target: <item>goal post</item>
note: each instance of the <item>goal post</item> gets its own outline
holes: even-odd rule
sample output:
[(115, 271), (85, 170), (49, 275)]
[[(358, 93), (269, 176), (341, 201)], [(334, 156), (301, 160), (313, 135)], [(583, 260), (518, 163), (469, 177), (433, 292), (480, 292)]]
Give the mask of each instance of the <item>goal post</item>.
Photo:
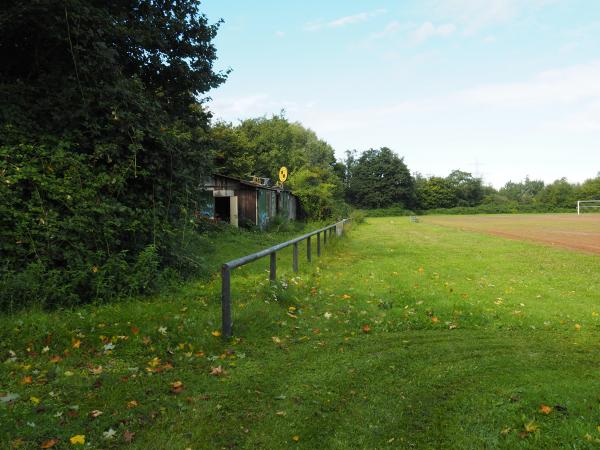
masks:
[(600, 209), (600, 200), (578, 200), (577, 203), (577, 214), (580, 215), (583, 211), (585, 209)]

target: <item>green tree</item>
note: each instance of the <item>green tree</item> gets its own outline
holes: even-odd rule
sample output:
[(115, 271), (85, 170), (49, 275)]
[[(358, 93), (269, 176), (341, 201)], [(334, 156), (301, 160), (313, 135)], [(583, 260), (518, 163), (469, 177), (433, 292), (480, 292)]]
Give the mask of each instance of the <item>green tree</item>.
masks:
[(578, 193), (578, 200), (600, 200), (600, 174), (598, 177), (591, 179), (586, 180), (581, 186)]
[(406, 208), (411, 208), (415, 206), (416, 202), (415, 183), (404, 161), (388, 148), (384, 147), (380, 149), (372, 149), (365, 151), (357, 160), (353, 157), (347, 159), (348, 180), (347, 185), (347, 198), (351, 204), (364, 208), (383, 208), (396, 205)]
[(561, 208), (574, 208), (577, 200), (577, 193), (574, 185), (569, 183), (566, 178), (561, 178), (548, 185), (538, 194), (537, 199), (540, 203), (550, 207)]
[(416, 182), (416, 190), (420, 209), (450, 208), (456, 206), (458, 202), (456, 191), (453, 185), (447, 178), (439, 177), (433, 177), (425, 178), (418, 175)]
[[(118, 292), (117, 277), (152, 245), (165, 265), (182, 263), (181, 252), (174, 247), (176, 230), (189, 222), (196, 186), (210, 170), (211, 157), (207, 140), (208, 114), (198, 97), (225, 81), (226, 74), (213, 71), (216, 51), (212, 43), (219, 25), (210, 25), (194, 0), (133, 0), (126, 2), (91, 0), (41, 0), (33, 2), (6, 0), (0, 12), (0, 173), (2, 177), (2, 218), (0, 222), (0, 252), (4, 256), (1, 269), (8, 279), (35, 266), (40, 279), (56, 278), (61, 286), (69, 286), (72, 299), (87, 299), (101, 292)], [(62, 293), (52, 300), (61, 301)]]
[(538, 194), (543, 190), (545, 185), (543, 181), (539, 180), (532, 180), (527, 177), (524, 181), (516, 183), (509, 181), (498, 192), (509, 199), (522, 204), (529, 204), (533, 203)]
[(341, 186), (337, 177), (333, 172), (322, 168), (312, 167), (314, 168), (304, 167), (291, 173), (289, 180), (289, 185), (292, 191), (299, 199), (305, 213), (309, 218), (317, 220), (322, 220), (335, 215), (340, 210)]
[[(292, 172), (303, 167), (320, 168), (334, 168), (337, 163), (333, 148), (320, 138), (311, 130), (306, 128), (299, 123), (289, 122), (282, 113), (269, 117), (263, 117), (244, 120), (237, 125), (220, 122), (213, 127), (214, 147), (217, 154), (216, 164), (217, 170), (221, 173), (245, 178), (252, 174), (273, 179), (281, 166), (285, 166)], [(228, 150), (223, 152), (223, 139)]]
[(454, 191), (457, 202), (456, 206), (475, 206), (481, 204), (484, 196), (484, 191), (481, 178), (474, 178), (471, 173), (458, 170), (455, 170), (450, 173), (446, 179), (447, 181)]

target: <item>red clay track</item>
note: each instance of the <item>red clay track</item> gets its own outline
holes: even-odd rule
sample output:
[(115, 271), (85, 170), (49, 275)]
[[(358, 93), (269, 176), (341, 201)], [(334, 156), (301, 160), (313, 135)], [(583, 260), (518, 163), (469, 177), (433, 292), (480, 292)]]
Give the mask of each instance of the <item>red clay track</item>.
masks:
[(451, 226), (470, 231), (483, 232), (512, 239), (532, 241), (582, 251), (600, 254), (600, 214), (586, 214), (579, 216), (575, 214), (517, 214), (513, 215), (481, 215), (459, 216), (426, 216), (422, 218), (423, 222), (447, 226)]

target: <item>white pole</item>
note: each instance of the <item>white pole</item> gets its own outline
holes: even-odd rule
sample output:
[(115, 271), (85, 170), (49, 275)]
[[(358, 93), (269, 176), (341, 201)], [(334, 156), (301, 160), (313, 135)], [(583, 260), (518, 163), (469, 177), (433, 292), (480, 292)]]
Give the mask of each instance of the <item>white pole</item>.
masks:
[(577, 201), (577, 214), (580, 215), (580, 201)]

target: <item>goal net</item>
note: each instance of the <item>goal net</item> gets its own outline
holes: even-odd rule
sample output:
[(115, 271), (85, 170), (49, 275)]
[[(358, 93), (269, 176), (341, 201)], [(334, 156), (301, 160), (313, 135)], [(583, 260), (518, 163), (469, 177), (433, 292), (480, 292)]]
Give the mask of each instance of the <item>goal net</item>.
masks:
[(579, 215), (585, 212), (586, 209), (590, 209), (592, 211), (597, 211), (600, 207), (600, 200), (579, 200), (581, 201), (577, 201), (577, 214)]

